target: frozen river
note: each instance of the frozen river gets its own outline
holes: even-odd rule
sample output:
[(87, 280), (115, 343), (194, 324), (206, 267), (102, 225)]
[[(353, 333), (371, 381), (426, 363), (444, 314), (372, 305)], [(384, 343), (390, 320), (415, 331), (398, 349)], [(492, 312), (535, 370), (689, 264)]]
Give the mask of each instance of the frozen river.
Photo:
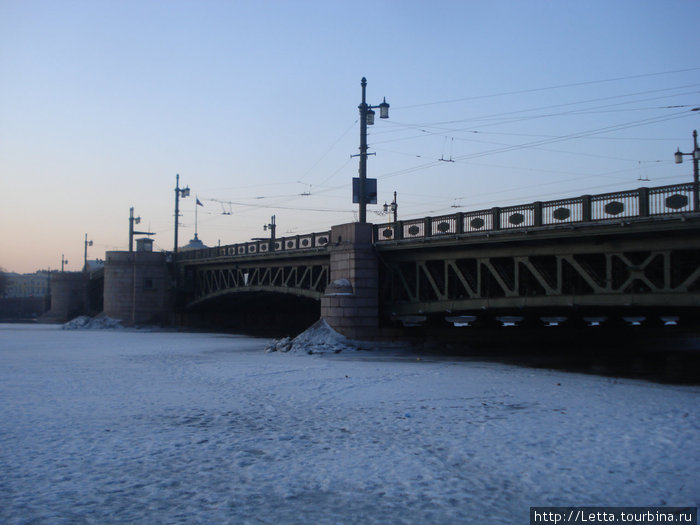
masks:
[(63, 330), (56, 326), (0, 325), (0, 523), (433, 523), (528, 524), (530, 506), (564, 505), (665, 506), (700, 506), (700, 388), (468, 361), (428, 359), (382, 350), (321, 355), (264, 353), (268, 340), (228, 335), (110, 330)]

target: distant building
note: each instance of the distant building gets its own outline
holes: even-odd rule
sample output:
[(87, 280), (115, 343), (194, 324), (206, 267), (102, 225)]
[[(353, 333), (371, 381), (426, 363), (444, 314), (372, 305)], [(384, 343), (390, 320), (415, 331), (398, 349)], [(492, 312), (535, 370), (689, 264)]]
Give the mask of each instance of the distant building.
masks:
[(188, 244), (178, 249), (181, 251), (187, 251), (203, 249), (208, 247), (198, 238), (196, 232), (194, 238), (190, 240)]
[(38, 272), (27, 274), (20, 274), (12, 272), (5, 274), (7, 281), (4, 297), (42, 297), (49, 294), (49, 275), (47, 271), (36, 271)]

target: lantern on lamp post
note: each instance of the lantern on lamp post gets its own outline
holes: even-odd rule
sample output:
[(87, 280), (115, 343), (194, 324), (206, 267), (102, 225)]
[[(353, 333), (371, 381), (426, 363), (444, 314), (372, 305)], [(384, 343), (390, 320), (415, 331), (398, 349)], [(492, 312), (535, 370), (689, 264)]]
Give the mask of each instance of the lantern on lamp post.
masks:
[(699, 197), (699, 173), (700, 151), (697, 140), (697, 130), (693, 130), (694, 145), (692, 153), (682, 153), (678, 147), (677, 151), (674, 155), (675, 163), (680, 165), (683, 161), (683, 156), (693, 156), (693, 211), (699, 211), (700, 206)]
[(394, 191), (394, 199), (392, 203), (388, 204), (386, 202), (383, 206), (383, 210), (387, 215), (390, 211), (393, 215), (393, 222), (396, 223), (397, 221), (397, 212), (398, 208), (397, 199), (397, 193), (398, 192)]

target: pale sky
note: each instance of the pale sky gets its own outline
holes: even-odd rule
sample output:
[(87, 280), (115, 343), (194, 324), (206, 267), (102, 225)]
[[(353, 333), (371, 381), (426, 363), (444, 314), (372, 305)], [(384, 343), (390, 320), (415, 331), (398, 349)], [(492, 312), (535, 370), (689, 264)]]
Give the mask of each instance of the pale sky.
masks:
[(191, 197), (181, 200), (181, 245), (194, 236), (195, 195), (199, 197), (198, 235), (206, 245), (230, 244), (268, 235), (262, 228), (275, 214), (278, 236), (317, 232), (357, 219), (357, 206), (351, 202), (351, 181), (358, 171), (359, 129), (360, 80), (366, 76), (368, 103), (390, 102), (390, 119), (377, 121), (369, 131), (368, 177), (378, 179), (379, 206), (368, 206), (368, 220), (379, 224), (390, 219), (377, 213), (398, 191), (399, 219), (433, 216), (527, 202), (692, 181), (692, 162), (672, 163), (675, 150), (692, 151), (692, 131), (700, 126), (700, 63), (700, 3), (696, 0), (568, 0), (298, 1), (0, 0), (0, 179), (4, 193), (0, 216), (0, 268), (18, 272), (60, 268), (63, 253), (72, 272), (82, 268), (84, 235), (94, 242), (87, 257), (104, 258), (105, 250), (127, 250), (129, 207), (142, 219), (139, 229), (156, 232), (154, 248), (172, 250), (175, 177), (191, 189)]

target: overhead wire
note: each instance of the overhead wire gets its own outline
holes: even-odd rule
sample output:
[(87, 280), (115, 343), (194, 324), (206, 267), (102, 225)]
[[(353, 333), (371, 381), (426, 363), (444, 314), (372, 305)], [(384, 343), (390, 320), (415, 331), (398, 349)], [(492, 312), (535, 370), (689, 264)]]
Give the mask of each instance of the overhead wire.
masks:
[[(631, 100), (610, 104), (542, 115), (523, 115), (527, 113), (560, 107), (589, 104), (596, 101), (626, 98), (652, 93), (670, 92), (700, 85), (691, 83), (690, 85), (624, 94), (500, 113), (464, 119), (422, 124), (407, 124), (392, 120), (388, 121), (399, 130), (423, 128), (418, 134), (411, 137), (378, 141), (374, 144), (381, 144), (395, 140), (410, 140), (427, 133), (443, 135), (472, 131), (467, 129), (434, 129), (440, 126), (459, 123), (481, 121), (483, 126), (504, 125), (522, 120), (558, 116), (591, 114), (594, 110), (693, 93), (673, 93), (663, 96), (637, 100)], [(455, 157), (455, 161), (471, 163), (472, 159), (523, 149), (540, 149), (551, 151), (540, 146), (568, 140), (588, 138), (598, 138), (602, 134), (681, 118), (688, 115), (684, 113), (667, 116), (655, 117), (562, 135), (547, 136), (537, 135), (539, 139), (515, 145), (503, 144), (498, 148)], [(625, 80), (700, 70), (700, 67), (678, 70), (575, 83), (462, 98), (408, 106), (398, 106), (393, 109), (403, 109), (518, 94)], [(311, 211), (327, 213), (335, 212), (347, 213), (353, 210), (341, 210), (318, 207), (314, 208), (295, 206), (289, 206), (285, 204), (300, 198), (299, 194), (257, 196), (255, 200), (268, 199), (281, 199), (276, 202), (261, 204), (252, 204), (238, 201), (234, 204), (250, 209), (261, 208), (272, 208)], [(441, 164), (440, 159), (381, 174), (377, 178), (384, 179), (412, 173), (432, 168)], [(298, 180), (287, 184), (302, 183), (309, 175), (357, 123), (356, 119), (311, 166)], [(313, 187), (321, 188), (313, 193), (327, 194), (341, 188), (346, 188), (347, 184), (323, 187), (326, 183), (332, 179), (350, 163), (352, 159), (348, 159), (336, 170)], [(647, 108), (629, 108), (616, 110), (621, 111), (645, 110)], [(596, 157), (594, 154), (563, 152)], [(249, 186), (245, 188), (268, 186), (262, 184)], [(433, 132), (427, 132), (424, 128), (433, 128)], [(672, 109), (670, 107), (647, 109)], [(461, 141), (470, 139), (456, 137)], [(383, 133), (397, 132), (395, 129)], [(620, 160), (632, 161), (632, 159), (615, 159)], [(602, 158), (615, 158), (598, 155)], [(377, 135), (382, 132), (376, 132), (372, 135)], [(282, 183), (271, 183), (278, 186)], [(519, 136), (513, 132), (511, 136)], [(420, 155), (412, 155), (420, 159)], [(580, 176), (595, 176), (589, 174)]]
[(453, 103), (471, 100), (475, 100), (536, 92), (598, 84), (658, 76), (696, 71), (700, 70), (700, 67), (689, 68), (651, 73), (633, 75), (588, 81), (555, 85), (551, 86), (510, 91), (486, 95), (479, 95), (446, 100), (429, 102), (417, 104), (401, 106), (396, 107), (395, 109), (409, 109), (419, 107)]
[(306, 176), (329, 154), (332, 150), (355, 126), (358, 123), (359, 119), (356, 119), (351, 126), (346, 129), (338, 138), (323, 154), (296, 182), (301, 183)]
[(549, 139), (543, 139), (522, 144), (505, 147), (499, 149), (459, 156), (456, 160), (460, 160), (476, 158), (497, 153), (501, 153), (528, 148), (536, 146), (580, 138), (605, 133), (627, 129), (640, 126), (688, 117), (688, 112), (683, 111), (670, 116), (656, 117), (598, 128), (579, 132), (572, 133)]
[[(630, 128), (682, 118), (690, 116), (689, 112), (685, 111), (675, 113), (669, 116), (652, 117), (645, 119), (607, 126), (559, 136), (555, 136), (515, 145), (507, 145), (501, 148), (468, 154), (455, 157), (453, 160), (460, 161), (501, 153), (530, 148), (533, 149), (538, 146), (569, 140), (588, 137), (592, 135), (597, 135)], [(394, 176), (399, 173), (392, 173), (385, 176)]]
[[(454, 120), (415, 124), (403, 123), (394, 119), (390, 122), (392, 126), (408, 129), (416, 129), (423, 134), (431, 134), (440, 135), (444, 132), (448, 133), (467, 132), (479, 132), (466, 128), (440, 128), (440, 126), (467, 122), (492, 121), (481, 125), (481, 127), (508, 124), (514, 122), (520, 122), (524, 120), (534, 119), (575, 114), (579, 114), (585, 110), (581, 109), (542, 115), (527, 115), (511, 119), (494, 121), (499, 118), (535, 111), (539, 111), (612, 99), (651, 93), (655, 93), (677, 89), (684, 89), (688, 87), (700, 87), (700, 83), (683, 86), (653, 90), (648, 90), (625, 95), (610, 96), (565, 103), (537, 107), (485, 115)], [(608, 104), (586, 108), (587, 111), (653, 100), (658, 100), (669, 96), (654, 97), (612, 104)], [(412, 140), (415, 136), (373, 142), (377, 144), (401, 140)], [(673, 96), (678, 96), (698, 93), (698, 91), (690, 91), (686, 92), (673, 94)], [(429, 131), (424, 128), (435, 128), (439, 131)]]

